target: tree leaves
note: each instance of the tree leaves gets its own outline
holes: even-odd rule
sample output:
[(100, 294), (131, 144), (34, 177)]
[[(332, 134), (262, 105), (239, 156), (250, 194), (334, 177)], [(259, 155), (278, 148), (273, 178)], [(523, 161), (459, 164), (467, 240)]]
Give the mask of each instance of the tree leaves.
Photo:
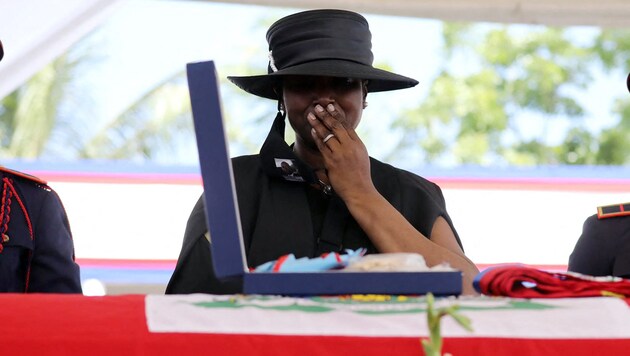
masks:
[[(527, 165), (552, 164), (628, 164), (630, 144), (630, 101), (628, 97), (617, 98), (611, 114), (618, 120), (612, 125), (595, 129), (585, 123), (587, 106), (581, 93), (590, 86), (602, 69), (609, 73), (630, 68), (630, 33), (626, 30), (566, 29), (537, 26), (443, 23), (441, 54), (442, 64), (428, 90), (428, 94), (411, 109), (393, 108), (396, 118), (392, 123), (392, 129), (400, 132), (400, 140), (390, 159), (393, 163), (405, 161), (407, 157), (420, 157), (424, 163)], [(120, 158), (140, 160), (156, 160), (190, 143), (193, 135), (186, 88), (182, 73), (176, 73), (134, 100), (128, 108), (104, 124), (90, 122), (89, 113), (77, 114), (68, 103), (89, 101), (75, 85), (78, 66), (89, 66), (91, 60), (76, 50), (57, 59), (30, 80), (28, 84), (3, 99), (0, 106), (0, 157), (32, 158), (63, 155), (70, 158)], [(230, 138), (239, 154), (255, 151), (264, 138), (274, 108), (238, 91), (225, 88), (224, 97)], [(252, 50), (251, 68), (229, 68), (231, 73), (258, 73), (265, 68), (254, 68), (259, 50)], [(268, 17), (251, 26), (267, 26), (270, 22)], [(378, 63), (377, 67), (396, 71), (385, 63)]]
[[(605, 128), (600, 132), (590, 132), (584, 125), (585, 107), (576, 93), (583, 91), (592, 81), (598, 62), (608, 69), (630, 60), (630, 41), (627, 31), (592, 31), (590, 36), (573, 35), (569, 30), (543, 27), (508, 26), (483, 24), (467, 25), (445, 23), (443, 28), (444, 50), (443, 67), (429, 89), (429, 94), (415, 109), (405, 112), (394, 121), (393, 128), (404, 132), (397, 152), (402, 155), (413, 150), (422, 150), (426, 164), (444, 161), (459, 163), (530, 165), (543, 164), (624, 164), (629, 162), (627, 156), (630, 128), (624, 126), (630, 117), (629, 100), (620, 99), (616, 111), (620, 118), (618, 128)], [(542, 131), (535, 137), (524, 134), (525, 117), (534, 117), (543, 122)], [(546, 128), (567, 120), (569, 124), (562, 137), (557, 137), (557, 129), (553, 137), (545, 136)]]

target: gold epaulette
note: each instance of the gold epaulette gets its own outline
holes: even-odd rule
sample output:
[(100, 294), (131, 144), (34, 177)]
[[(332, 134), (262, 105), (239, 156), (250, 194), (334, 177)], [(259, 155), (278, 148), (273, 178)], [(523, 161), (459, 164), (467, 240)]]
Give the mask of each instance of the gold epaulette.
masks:
[(620, 204), (608, 205), (598, 207), (597, 210), (598, 219), (602, 219), (607, 218), (623, 216), (630, 216), (630, 203), (624, 203)]
[(25, 173), (9, 169), (5, 167), (0, 165), (0, 172), (4, 172), (9, 174), (15, 176), (28, 180), (32, 182), (46, 186), (47, 182), (46, 181), (35, 176), (30, 175)]

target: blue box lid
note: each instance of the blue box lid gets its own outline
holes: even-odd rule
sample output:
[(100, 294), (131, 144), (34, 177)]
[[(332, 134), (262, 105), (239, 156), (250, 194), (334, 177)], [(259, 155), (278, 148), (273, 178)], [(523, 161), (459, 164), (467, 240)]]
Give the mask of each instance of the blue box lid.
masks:
[(224, 128), (221, 102), (215, 65), (213, 61), (187, 64), (187, 74), (194, 125), (195, 130), (204, 190), (204, 201), (206, 213), (206, 221), (209, 231), (215, 273), (218, 278), (239, 276), (247, 272), (240, 219), (233, 181), (233, 173), (227, 140)]

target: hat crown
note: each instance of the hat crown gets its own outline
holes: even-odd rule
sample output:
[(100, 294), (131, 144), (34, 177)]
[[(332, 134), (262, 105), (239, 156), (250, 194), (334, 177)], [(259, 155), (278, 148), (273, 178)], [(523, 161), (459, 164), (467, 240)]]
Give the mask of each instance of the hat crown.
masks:
[(229, 76), (228, 79), (244, 90), (255, 95), (275, 100), (279, 100), (284, 77), (290, 75), (299, 75), (322, 76), (363, 79), (368, 81), (367, 88), (369, 92), (396, 90), (415, 86), (418, 82), (414, 79), (374, 67), (370, 31), (367, 20), (359, 14), (351, 11), (331, 9), (305, 11), (284, 17), (273, 23), (267, 32), (267, 41), (269, 45), (269, 62), (267, 74), (248, 76)]
[(371, 34), (367, 20), (359, 14), (350, 11), (326, 9), (306, 11), (287, 16), (275, 22), (269, 29), (266, 36), (269, 46), (269, 60), (268, 73), (300, 64), (321, 60), (343, 60), (372, 66), (373, 56), (371, 49)]

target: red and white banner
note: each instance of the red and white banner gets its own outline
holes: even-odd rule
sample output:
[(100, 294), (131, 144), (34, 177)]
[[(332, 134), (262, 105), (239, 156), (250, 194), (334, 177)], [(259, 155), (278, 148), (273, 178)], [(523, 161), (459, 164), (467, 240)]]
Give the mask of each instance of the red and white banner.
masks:
[[(323, 335), (377, 337), (428, 337), (426, 309), (426, 299), (419, 297), (391, 296), (361, 296), (296, 298), (265, 296), (226, 296), (202, 295), (172, 296), (148, 295), (145, 300), (147, 323), (150, 332), (165, 333), (205, 333), (228, 334), (287, 335)], [(459, 312), (471, 319), (473, 332), (468, 332), (447, 316), (442, 319), (442, 336), (460, 338), (476, 337), (484, 338), (569, 339), (601, 339), (630, 338), (630, 309), (623, 299), (606, 297), (558, 299), (527, 299), (476, 297), (436, 299), (435, 308), (456, 304), (460, 306)]]

